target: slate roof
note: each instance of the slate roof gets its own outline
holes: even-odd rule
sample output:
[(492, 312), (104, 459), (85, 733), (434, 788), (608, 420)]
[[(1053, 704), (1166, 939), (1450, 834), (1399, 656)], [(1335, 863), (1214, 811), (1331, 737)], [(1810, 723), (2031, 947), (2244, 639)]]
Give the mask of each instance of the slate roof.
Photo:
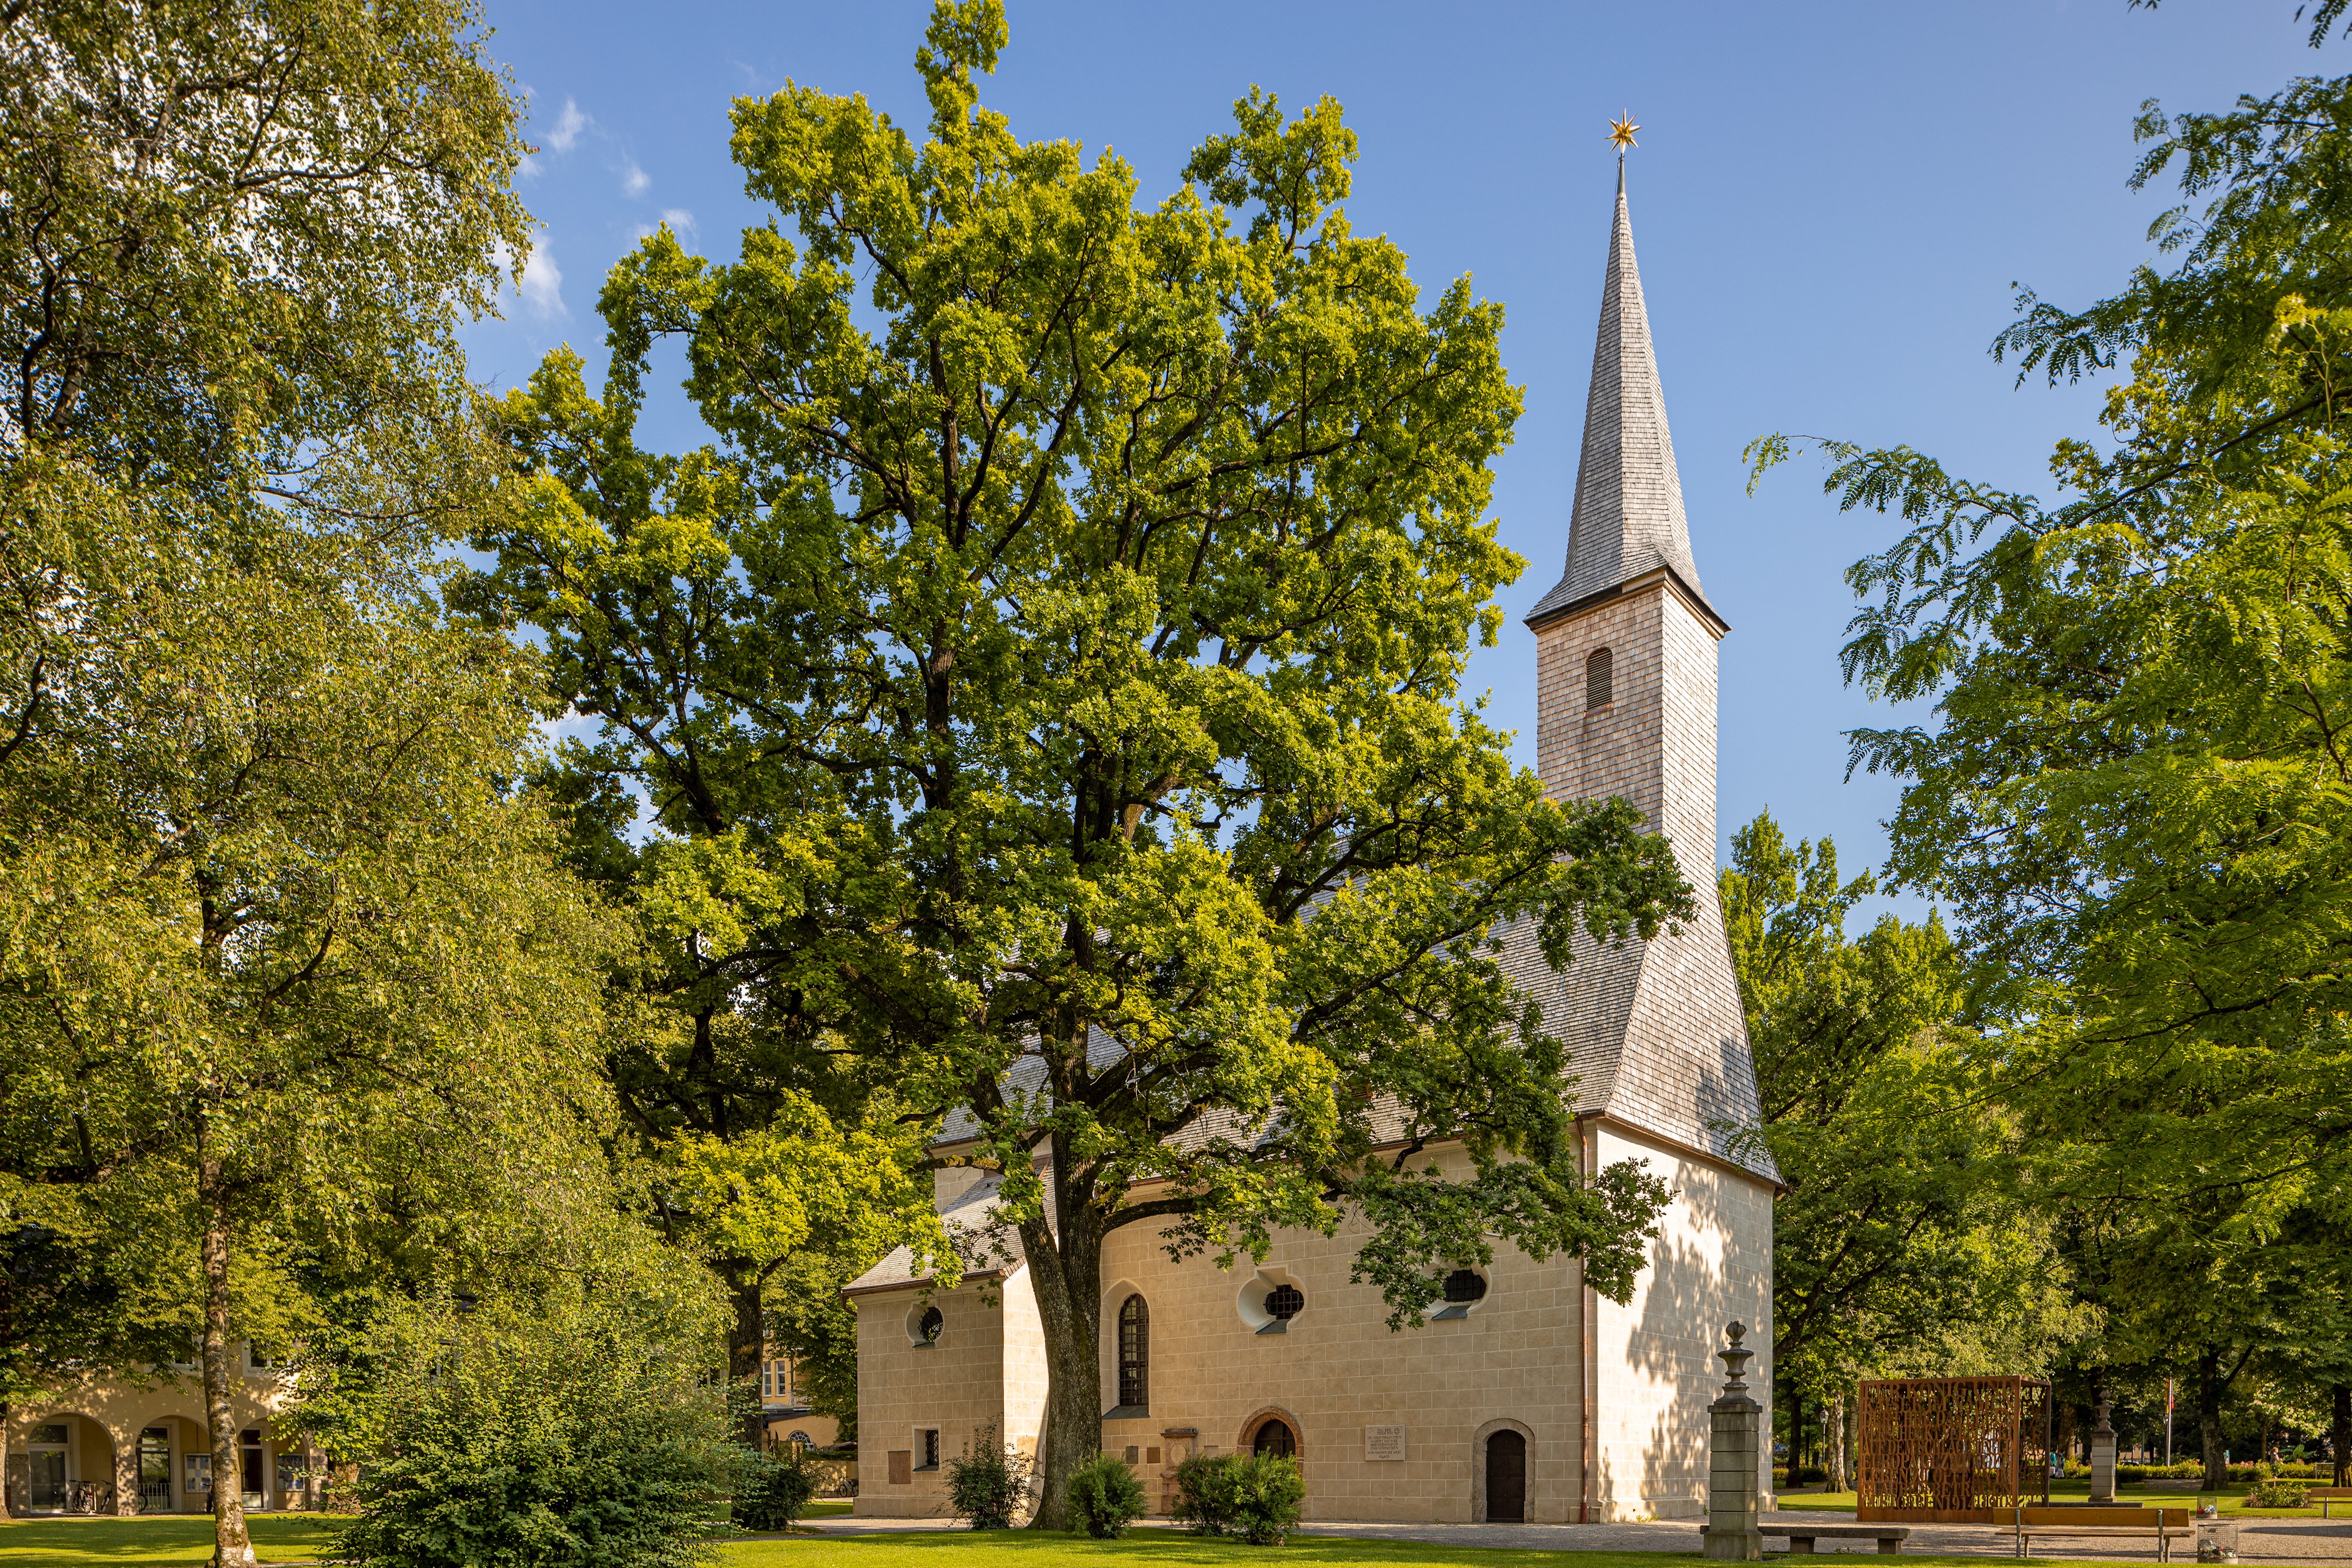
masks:
[(1632, 236), (1621, 158), (1617, 197), (1563, 577), (1528, 614), (1530, 622), (1665, 566), (1693, 595), (1703, 597), (1690, 547), (1685, 509)]

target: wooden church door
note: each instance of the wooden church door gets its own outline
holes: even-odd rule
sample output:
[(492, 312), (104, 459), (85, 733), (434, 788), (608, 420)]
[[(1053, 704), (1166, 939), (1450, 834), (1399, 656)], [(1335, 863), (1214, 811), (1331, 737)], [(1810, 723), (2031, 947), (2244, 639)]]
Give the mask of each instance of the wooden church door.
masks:
[(1525, 1516), (1526, 1470), (1526, 1443), (1522, 1434), (1507, 1428), (1489, 1435), (1486, 1445), (1486, 1518), (1488, 1522), (1524, 1522)]

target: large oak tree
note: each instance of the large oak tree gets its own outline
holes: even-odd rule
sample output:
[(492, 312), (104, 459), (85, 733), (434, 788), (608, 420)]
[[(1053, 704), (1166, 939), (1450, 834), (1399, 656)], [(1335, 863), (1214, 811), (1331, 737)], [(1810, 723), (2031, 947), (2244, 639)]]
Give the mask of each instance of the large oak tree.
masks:
[[(1646, 934), (1690, 909), (1666, 848), (1623, 802), (1552, 804), (1458, 684), (1469, 649), (1499, 625), (1491, 595), (1524, 565), (1495, 541), (1488, 470), (1520, 408), (1497, 352), (1502, 311), (1459, 279), (1423, 302), (1396, 246), (1346, 222), (1354, 138), (1328, 99), (1292, 120), (1255, 91), (1192, 155), (1179, 190), (1143, 207), (1129, 164), (1061, 142), (1022, 142), (976, 96), (1007, 35), (996, 0), (939, 5), (919, 62), (933, 117), (920, 141), (863, 100), (800, 86), (735, 107), (735, 158), (782, 222), (745, 231), (739, 260), (713, 266), (660, 233), (614, 271), (602, 299), (614, 357), (601, 401), (560, 355), (506, 409), (523, 476), (483, 603), (544, 633), (562, 695), (601, 725), (568, 782), (599, 853), (620, 855), (632, 797), (654, 814), (646, 879), (683, 918), (670, 925), (709, 1004), (660, 1061), (672, 1075), (735, 1071), (730, 1035), (786, 1049), (809, 1083), (890, 1088), (910, 1126), (955, 1134), (932, 1157), (997, 1174), (1045, 1322), (1050, 1385), (1041, 1523), (1059, 1519), (1065, 1479), (1099, 1443), (1099, 1257), (1114, 1228), (1141, 1224), (1178, 1255), (1262, 1250), (1275, 1228), (1368, 1223), (1356, 1270), (1405, 1324), (1434, 1300), (1444, 1267), (1505, 1244), (1580, 1256), (1596, 1288), (1624, 1296), (1664, 1195), (1633, 1166), (1578, 1174), (1562, 1048), (1498, 967), (1496, 936), (1511, 922), (1563, 962), (1572, 929)], [(632, 434), (651, 352), (666, 340), (684, 348), (689, 395), (719, 441), (682, 458), (646, 455)], [(1444, 1180), (1429, 1151), (1457, 1143), (1474, 1168)]]

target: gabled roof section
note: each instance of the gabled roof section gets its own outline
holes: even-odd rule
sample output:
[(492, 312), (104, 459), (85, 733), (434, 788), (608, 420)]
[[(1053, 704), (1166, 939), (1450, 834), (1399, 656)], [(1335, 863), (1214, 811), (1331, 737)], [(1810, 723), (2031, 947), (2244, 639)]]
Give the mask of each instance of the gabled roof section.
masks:
[(1617, 196), (1563, 578), (1528, 614), (1531, 623), (1664, 567), (1689, 594), (1705, 603), (1690, 548), (1685, 509), (1632, 236), (1621, 156)]
[[(1000, 1179), (992, 1176), (982, 1179), (940, 1212), (951, 1241), (964, 1263), (964, 1280), (1010, 1278), (1025, 1264), (1024, 1251), (1018, 1229), (996, 1224), (1001, 1205)], [(840, 1291), (845, 1297), (930, 1283), (929, 1272), (918, 1272), (910, 1248), (900, 1246)]]

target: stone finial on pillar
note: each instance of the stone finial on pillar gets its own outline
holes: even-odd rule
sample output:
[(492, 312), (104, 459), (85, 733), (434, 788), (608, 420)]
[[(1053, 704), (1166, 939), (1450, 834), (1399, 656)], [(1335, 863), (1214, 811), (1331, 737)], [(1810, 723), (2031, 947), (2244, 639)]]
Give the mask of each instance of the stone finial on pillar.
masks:
[(1742, 1372), (1756, 1353), (1742, 1346), (1747, 1326), (1736, 1321), (1726, 1326), (1728, 1348), (1717, 1353), (1726, 1364), (1727, 1379), (1722, 1394), (1711, 1406), (1707, 1523), (1703, 1542), (1705, 1557), (1717, 1560), (1758, 1561), (1762, 1557), (1762, 1538), (1759, 1529), (1762, 1406), (1748, 1395)]
[(2095, 1390), (2096, 1425), (2090, 1436), (2090, 1502), (2111, 1503), (2116, 1500), (2117, 1446), (2117, 1435), (2110, 1424), (2111, 1406), (2104, 1389)]

